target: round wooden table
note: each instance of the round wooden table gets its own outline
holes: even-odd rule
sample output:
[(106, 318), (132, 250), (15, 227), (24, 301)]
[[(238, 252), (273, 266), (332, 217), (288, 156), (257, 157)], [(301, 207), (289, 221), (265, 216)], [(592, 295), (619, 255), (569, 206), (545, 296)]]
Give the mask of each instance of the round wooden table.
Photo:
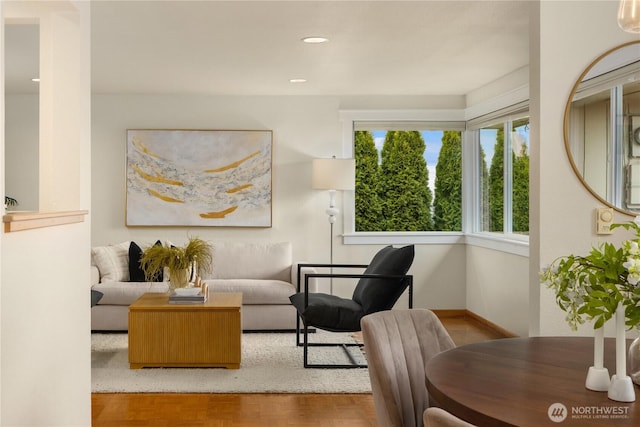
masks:
[[(427, 364), (427, 384), (432, 406), (438, 406), (477, 426), (597, 426), (640, 426), (640, 388), (635, 384), (636, 402), (630, 403), (617, 402), (608, 399), (607, 392), (595, 392), (584, 388), (588, 369), (593, 363), (594, 338), (577, 337), (532, 337), (494, 340), (461, 346), (434, 356)], [(611, 375), (615, 374), (615, 340), (606, 338), (604, 364)]]

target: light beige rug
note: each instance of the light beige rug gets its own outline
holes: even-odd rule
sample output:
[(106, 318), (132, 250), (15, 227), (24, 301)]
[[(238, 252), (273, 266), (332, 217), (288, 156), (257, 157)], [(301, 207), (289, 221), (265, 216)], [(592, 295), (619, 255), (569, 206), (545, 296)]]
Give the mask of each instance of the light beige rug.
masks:
[[(371, 393), (371, 388), (367, 369), (303, 369), (303, 348), (295, 346), (295, 333), (243, 333), (242, 338), (242, 354), (241, 369), (229, 370), (221, 368), (148, 368), (136, 370), (129, 369), (127, 347), (127, 333), (101, 334), (95, 332), (92, 336), (92, 391), (97, 393), (116, 392), (136, 393), (141, 392), (216, 393)], [(314, 347), (309, 349), (309, 362), (314, 363), (349, 363), (341, 348), (330, 347)], [(310, 335), (310, 340), (318, 342), (355, 342), (351, 334), (337, 334), (320, 331)], [(365, 362), (364, 358), (357, 348), (351, 348), (352, 353)]]

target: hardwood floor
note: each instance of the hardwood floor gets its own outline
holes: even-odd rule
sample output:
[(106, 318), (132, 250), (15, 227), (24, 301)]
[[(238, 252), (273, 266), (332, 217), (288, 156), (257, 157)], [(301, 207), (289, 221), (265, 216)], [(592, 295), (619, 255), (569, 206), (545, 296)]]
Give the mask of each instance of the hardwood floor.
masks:
[(164, 426), (168, 427), (181, 426), (198, 426), (217, 427), (236, 426), (247, 427), (262, 426), (347, 427), (376, 426), (375, 412), (371, 395), (283, 394), (110, 394), (104, 395), (92, 394), (93, 426)]
[[(92, 426), (97, 427), (126, 427), (130, 426), (177, 427), (225, 427), (229, 426), (250, 427), (258, 426), (317, 427), (373, 427), (377, 426), (373, 401), (371, 394), (156, 394), (140, 393), (138, 394), (92, 394)], [(505, 337), (500, 331), (496, 331), (468, 316), (443, 314), (440, 319), (457, 345)]]

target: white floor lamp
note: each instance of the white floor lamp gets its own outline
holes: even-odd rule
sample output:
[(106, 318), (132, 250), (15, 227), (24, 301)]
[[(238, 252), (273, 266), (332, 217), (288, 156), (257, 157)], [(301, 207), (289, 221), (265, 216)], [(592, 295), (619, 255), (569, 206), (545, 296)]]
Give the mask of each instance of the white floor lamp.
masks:
[[(334, 157), (332, 158), (323, 158), (313, 159), (312, 168), (312, 189), (328, 190), (330, 199), (329, 202), (329, 207), (326, 211), (330, 225), (330, 264), (333, 264), (333, 226), (336, 221), (339, 210), (335, 204), (335, 196), (337, 190), (355, 190), (355, 159), (338, 159)], [(333, 284), (331, 280), (330, 293), (333, 294)]]

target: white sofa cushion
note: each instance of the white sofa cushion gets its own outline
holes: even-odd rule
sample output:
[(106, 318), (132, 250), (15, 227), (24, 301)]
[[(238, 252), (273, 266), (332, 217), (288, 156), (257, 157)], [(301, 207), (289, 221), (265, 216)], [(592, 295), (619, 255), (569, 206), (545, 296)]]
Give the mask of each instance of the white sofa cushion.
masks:
[(241, 292), (243, 295), (242, 304), (246, 305), (263, 304), (267, 305), (276, 304), (290, 304), (289, 297), (296, 293), (296, 289), (291, 283), (283, 281), (277, 280), (245, 279), (209, 279), (204, 281), (208, 286), (209, 292)]
[(99, 284), (94, 285), (92, 289), (104, 293), (103, 298), (99, 301), (99, 305), (129, 305), (135, 301), (145, 293), (153, 292), (154, 293), (161, 293), (169, 291), (167, 282), (123, 282), (105, 281)]
[(99, 271), (101, 281), (105, 281), (124, 282), (129, 281), (129, 254), (128, 254), (130, 242), (128, 241), (116, 245), (93, 247), (91, 251), (93, 262), (97, 267)]
[(287, 282), (291, 281), (292, 253), (291, 242), (272, 243), (218, 242), (212, 244), (212, 253), (213, 259), (211, 277), (204, 277), (215, 279), (260, 279), (279, 280)]

